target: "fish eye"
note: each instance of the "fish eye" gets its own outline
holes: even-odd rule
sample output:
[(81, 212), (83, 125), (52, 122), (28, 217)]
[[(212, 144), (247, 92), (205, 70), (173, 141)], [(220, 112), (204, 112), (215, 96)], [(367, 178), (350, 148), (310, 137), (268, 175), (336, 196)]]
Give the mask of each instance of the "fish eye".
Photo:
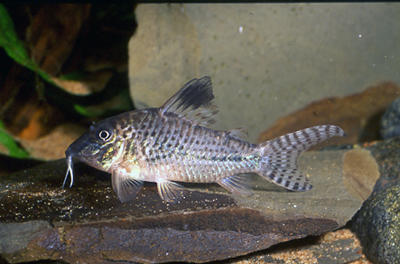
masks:
[(98, 134), (98, 136), (101, 140), (106, 141), (108, 141), (111, 137), (111, 133), (109, 131), (105, 130), (100, 130)]

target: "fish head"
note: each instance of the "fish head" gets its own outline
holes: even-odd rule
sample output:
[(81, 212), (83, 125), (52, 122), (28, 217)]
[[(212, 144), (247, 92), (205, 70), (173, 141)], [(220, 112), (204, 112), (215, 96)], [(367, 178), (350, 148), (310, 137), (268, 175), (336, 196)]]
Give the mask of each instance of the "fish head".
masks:
[(124, 145), (124, 142), (120, 136), (117, 129), (118, 125), (116, 118), (109, 118), (98, 123), (91, 125), (88, 131), (71, 144), (66, 151), (67, 165), (68, 166), (63, 185), (64, 186), (69, 173), (71, 178), (70, 187), (73, 185), (73, 158), (85, 163), (93, 167), (103, 171), (109, 172), (112, 166), (119, 158), (122, 154)]

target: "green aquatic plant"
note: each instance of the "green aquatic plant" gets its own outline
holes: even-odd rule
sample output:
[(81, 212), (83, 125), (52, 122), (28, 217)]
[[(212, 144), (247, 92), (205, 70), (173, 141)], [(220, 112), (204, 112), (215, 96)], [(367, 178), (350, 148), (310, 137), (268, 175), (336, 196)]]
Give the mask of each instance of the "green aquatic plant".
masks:
[(25, 158), (29, 157), (29, 153), (20, 147), (19, 147), (17, 143), (13, 138), (5, 129), (4, 123), (0, 121), (0, 144), (7, 148), (8, 152), (9, 152), (8, 155), (17, 158)]
[(67, 74), (63, 74), (58, 77), (59, 79), (64, 80), (79, 80), (85, 77), (85, 73), (84, 72), (74, 71), (76, 72), (72, 72)]
[[(18, 64), (32, 72), (35, 76), (27, 81), (31, 87), (35, 87), (36, 93), (40, 99), (58, 107), (67, 115), (77, 116), (85, 118), (95, 118), (107, 116), (117, 113), (132, 109), (133, 105), (130, 99), (128, 86), (126, 82), (126, 73), (114, 72), (112, 77), (102, 91), (94, 92), (88, 95), (76, 95), (72, 93), (61, 84), (57, 84), (53, 81), (53, 77), (63, 80), (72, 80), (84, 82), (85, 78), (91, 75), (83, 69), (77, 69), (65, 73), (61, 72), (58, 76), (53, 76), (41, 69), (39, 64), (32, 59), (29, 48), (29, 43), (26, 43), (22, 37), (18, 35), (18, 25), (18, 21), (13, 19), (11, 9), (7, 10), (8, 6), (4, 5), (0, 3), (0, 48), (4, 48), (7, 55)], [(125, 14), (127, 9), (117, 6), (113, 6), (118, 11), (104, 11), (101, 5), (91, 11), (95, 17), (96, 23), (100, 23), (109, 13), (114, 17), (126, 20), (133, 21), (133, 15), (128, 11), (129, 16), (121, 18), (119, 14), (121, 12)], [(115, 103), (110, 101), (114, 100), (117, 96), (118, 98)], [(97, 12), (102, 15), (96, 17)], [(127, 40), (122, 39), (125, 45)], [(125, 90), (123, 96), (121, 90)]]
[(14, 60), (18, 63), (27, 68), (35, 72), (48, 82), (54, 84), (50, 77), (47, 73), (40, 69), (38, 65), (30, 58), (28, 53), (23, 42), (18, 37), (15, 31), (14, 24), (6, 9), (3, 4), (0, 4), (0, 46), (4, 48), (5, 52)]
[(93, 117), (100, 116), (105, 113), (103, 112), (106, 110), (95, 109), (88, 107), (76, 104), (74, 104), (74, 110), (81, 115), (87, 117)]

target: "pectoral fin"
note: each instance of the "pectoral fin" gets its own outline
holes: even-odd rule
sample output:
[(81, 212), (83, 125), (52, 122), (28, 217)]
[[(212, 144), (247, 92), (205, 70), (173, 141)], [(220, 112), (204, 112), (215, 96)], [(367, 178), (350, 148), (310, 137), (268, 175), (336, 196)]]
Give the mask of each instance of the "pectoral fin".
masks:
[(180, 197), (181, 193), (180, 191), (183, 187), (180, 185), (174, 182), (166, 180), (162, 180), (162, 181), (157, 182), (157, 186), (158, 192), (163, 201), (170, 202), (174, 202)]
[(135, 198), (137, 194), (141, 188), (143, 184), (143, 182), (139, 180), (134, 179), (131, 175), (125, 174), (118, 170), (114, 170), (112, 174), (112, 185), (113, 189), (121, 202), (127, 202)]

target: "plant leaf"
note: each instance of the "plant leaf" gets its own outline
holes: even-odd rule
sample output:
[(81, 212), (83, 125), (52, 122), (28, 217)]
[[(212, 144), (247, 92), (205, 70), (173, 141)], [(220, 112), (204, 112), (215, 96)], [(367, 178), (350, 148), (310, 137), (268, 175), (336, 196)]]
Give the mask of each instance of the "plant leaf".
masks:
[(25, 47), (23, 42), (19, 39), (16, 33), (14, 28), (14, 24), (6, 9), (3, 4), (0, 4), (0, 46), (4, 48), (7, 54), (14, 60), (18, 63), (26, 67), (40, 75), (44, 79), (49, 83), (54, 84), (49, 75), (45, 72), (40, 69), (31, 59)]
[(9, 153), (8, 152), (9, 156), (17, 158), (25, 158), (29, 157), (29, 153), (24, 150), (25, 149), (20, 148), (16, 142), (11, 135), (8, 134), (5, 129), (4, 125), (0, 120), (0, 144), (4, 146), (8, 149)]

